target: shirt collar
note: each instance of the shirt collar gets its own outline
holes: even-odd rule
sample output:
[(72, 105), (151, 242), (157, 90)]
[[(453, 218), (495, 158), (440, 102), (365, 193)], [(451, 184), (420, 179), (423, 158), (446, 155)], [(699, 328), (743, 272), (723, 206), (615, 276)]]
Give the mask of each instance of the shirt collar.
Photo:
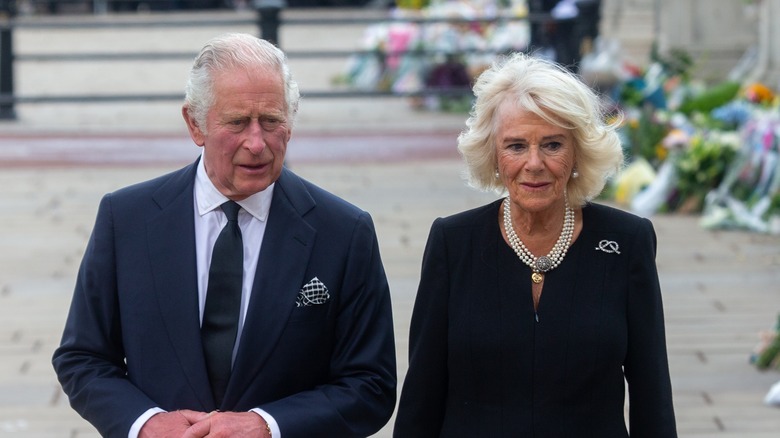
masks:
[[(195, 186), (195, 198), (198, 214), (202, 216), (212, 211), (225, 202), (229, 200), (226, 196), (220, 193), (208, 176), (205, 170), (204, 158), (202, 155), (197, 167)], [(243, 200), (237, 202), (240, 206), (254, 217), (263, 222), (267, 220), (273, 195), (274, 182), (262, 191), (254, 194)]]

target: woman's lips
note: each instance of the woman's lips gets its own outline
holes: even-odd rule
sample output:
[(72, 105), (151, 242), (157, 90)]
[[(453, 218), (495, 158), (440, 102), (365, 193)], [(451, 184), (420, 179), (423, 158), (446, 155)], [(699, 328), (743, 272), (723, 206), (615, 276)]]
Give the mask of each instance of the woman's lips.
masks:
[(543, 183), (545, 182), (536, 183), (526, 182), (521, 184), (524, 186), (532, 189), (536, 189), (545, 187), (549, 185), (549, 183)]

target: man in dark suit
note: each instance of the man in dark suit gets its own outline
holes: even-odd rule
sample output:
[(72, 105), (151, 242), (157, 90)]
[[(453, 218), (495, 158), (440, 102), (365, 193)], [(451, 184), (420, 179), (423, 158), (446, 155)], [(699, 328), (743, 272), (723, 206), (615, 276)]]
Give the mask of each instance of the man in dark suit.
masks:
[(82, 262), (62, 340), (53, 357), (54, 368), (73, 408), (107, 437), (186, 437), (223, 436), (275, 438), (314, 437), (358, 437), (373, 434), (389, 420), (395, 406), (396, 370), (390, 296), (372, 221), (367, 213), (298, 177), (282, 165), (300, 95), (281, 50), (251, 35), (229, 34), (209, 41), (196, 59), (190, 74), (183, 114), (194, 143), (203, 148), (201, 158), (181, 170), (106, 195), (100, 203), (96, 223)]

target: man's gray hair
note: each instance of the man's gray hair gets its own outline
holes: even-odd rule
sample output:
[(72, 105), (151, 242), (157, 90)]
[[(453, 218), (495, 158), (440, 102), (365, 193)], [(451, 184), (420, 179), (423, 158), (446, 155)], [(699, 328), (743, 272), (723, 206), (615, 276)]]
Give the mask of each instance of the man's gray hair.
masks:
[(196, 57), (191, 69), (185, 90), (185, 101), (189, 114), (205, 133), (207, 115), (215, 100), (213, 88), (215, 73), (237, 68), (248, 69), (265, 69), (279, 74), (284, 82), (287, 116), (291, 127), (298, 110), (300, 95), (297, 83), (293, 79), (284, 52), (269, 42), (248, 34), (236, 33), (229, 33), (214, 38), (207, 42)]

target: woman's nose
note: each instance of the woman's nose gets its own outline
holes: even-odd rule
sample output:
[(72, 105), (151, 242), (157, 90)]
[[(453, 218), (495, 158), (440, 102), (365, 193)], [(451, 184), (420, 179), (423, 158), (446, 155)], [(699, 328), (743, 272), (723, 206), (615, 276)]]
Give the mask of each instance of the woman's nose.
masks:
[(542, 167), (543, 159), (541, 151), (538, 146), (531, 146), (528, 152), (528, 157), (527, 166), (533, 169), (537, 169)]

